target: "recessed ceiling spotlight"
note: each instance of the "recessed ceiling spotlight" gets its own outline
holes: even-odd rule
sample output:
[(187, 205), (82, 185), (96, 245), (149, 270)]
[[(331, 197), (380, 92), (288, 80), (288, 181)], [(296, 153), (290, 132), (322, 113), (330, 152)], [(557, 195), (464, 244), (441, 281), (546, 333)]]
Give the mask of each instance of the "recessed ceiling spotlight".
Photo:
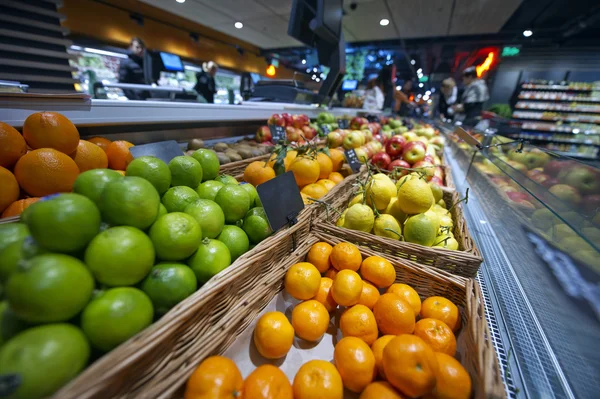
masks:
[(419, 87), (421, 88), (425, 86), (424, 85), (423, 83), (419, 83)]
[(410, 63), (412, 64), (410, 65), (415, 65), (416, 63), (417, 62), (413, 59), (411, 59)]
[(417, 74), (423, 73), (422, 72), (422, 68), (420, 68), (417, 70)]
[(527, 30), (523, 31), (523, 36), (528, 37), (532, 36), (533, 34), (534, 33), (530, 30)]
[(307, 68), (306, 72), (308, 73), (312, 70), (310, 68)]
[(320, 78), (316, 78), (316, 80), (315, 78), (316, 82), (320, 82)]
[(243, 23), (241, 22), (235, 22), (235, 25), (234, 23), (235, 28), (240, 29), (244, 28), (243, 27)]
[(182, 4), (183, 3), (187, 0), (176, 0), (178, 4), (179, 3)]
[(380, 20), (380, 24), (381, 26), (385, 26), (389, 25), (390, 21), (389, 20), (384, 18)]
[(302, 61), (301, 61), (303, 65), (306, 64), (306, 59), (302, 59)]
[(317, 72), (318, 70), (315, 66), (313, 69), (313, 72)]

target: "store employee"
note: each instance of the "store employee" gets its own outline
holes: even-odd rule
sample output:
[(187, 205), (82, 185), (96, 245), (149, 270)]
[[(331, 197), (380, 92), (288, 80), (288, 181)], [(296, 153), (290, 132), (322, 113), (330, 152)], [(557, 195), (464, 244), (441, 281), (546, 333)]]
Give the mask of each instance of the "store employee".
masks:
[[(130, 43), (128, 58), (121, 60), (119, 72), (119, 83), (146, 84), (144, 70), (144, 55), (146, 47), (144, 43), (140, 38), (134, 37)], [(131, 100), (144, 100), (149, 97), (149, 93), (144, 91), (134, 90), (123, 90), (126, 97)]]
[(215, 80), (214, 78), (218, 70), (218, 65), (212, 61), (202, 63), (202, 71), (196, 75), (197, 83), (194, 89), (205, 99), (207, 103), (214, 103), (214, 95), (217, 93)]

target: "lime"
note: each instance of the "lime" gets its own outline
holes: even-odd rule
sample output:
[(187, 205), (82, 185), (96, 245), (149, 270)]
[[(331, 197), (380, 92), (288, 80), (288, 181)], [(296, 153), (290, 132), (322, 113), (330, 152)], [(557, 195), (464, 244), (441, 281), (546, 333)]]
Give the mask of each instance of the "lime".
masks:
[(401, 233), (401, 229), (400, 225), (396, 219), (392, 215), (386, 214), (380, 214), (375, 220), (373, 230), (374, 234), (378, 236), (390, 238), (395, 240), (399, 240), (402, 238)]
[(217, 239), (225, 244), (228, 248), (230, 252), (232, 262), (236, 260), (240, 256), (244, 253), (248, 251), (250, 243), (247, 235), (244, 230), (236, 226), (226, 225), (221, 232), (217, 238)]
[(168, 213), (166, 208), (162, 203), (160, 204), (159, 205), (159, 210), (157, 219), (161, 217), (162, 216), (166, 215)]
[(119, 287), (100, 292), (84, 309), (81, 316), (81, 326), (83, 330), (93, 347), (105, 352), (109, 351), (127, 340), (150, 325), (152, 321), (154, 312), (152, 302), (144, 292), (136, 288), (130, 287)]
[(141, 285), (142, 290), (148, 295), (152, 302), (156, 313), (160, 315), (165, 313), (180, 302), (195, 292), (197, 288), (197, 283), (195, 274), (188, 266), (178, 263), (162, 263), (153, 267), (151, 271)]
[(137, 176), (148, 180), (156, 189), (160, 196), (161, 195), (168, 190), (171, 184), (171, 172), (169, 166), (160, 159), (153, 156), (143, 156), (133, 160), (127, 167), (126, 172), (126, 176)]
[(220, 164), (215, 152), (211, 150), (205, 149), (197, 149), (191, 156), (199, 162), (202, 168), (203, 174), (202, 181), (212, 180), (216, 178), (220, 169)]
[(205, 199), (199, 199), (185, 207), (184, 213), (190, 215), (200, 224), (202, 231), (202, 238), (216, 238), (221, 232), (225, 223), (225, 216), (220, 206), (216, 202)]
[(199, 199), (198, 194), (192, 189), (185, 186), (171, 187), (163, 196), (161, 201), (165, 207), (168, 212), (183, 212), (186, 207), (187, 206), (192, 203)]
[(32, 235), (41, 246), (49, 251), (70, 253), (82, 250), (99, 231), (101, 219), (99, 210), (92, 200), (80, 194), (64, 193), (50, 199), (39, 201), (29, 207), (30, 209), (27, 220), (27, 224)]
[(66, 321), (73, 317), (83, 309), (90, 299), (94, 288), (94, 281), (89, 271), (82, 262), (71, 256), (60, 254), (42, 254), (20, 263), (16, 270), (11, 275), (6, 285), (6, 297), (11, 308), (19, 318), (27, 322), (40, 323), (46, 323)]
[(0, 282), (6, 282), (11, 274), (16, 270), (20, 261), (24, 259), (28, 259), (46, 252), (31, 236), (29, 236), (11, 244), (2, 250), (0, 250)]
[(208, 199), (214, 201), (215, 198), (218, 192), (224, 185), (224, 183), (217, 181), (213, 180), (209, 180), (204, 182), (197, 187), (196, 191), (201, 199)]
[(75, 181), (73, 187), (73, 192), (86, 196), (98, 205), (103, 191), (107, 184), (117, 180), (120, 180), (123, 176), (119, 173), (113, 170), (107, 169), (93, 169), (84, 172), (79, 175)]
[(212, 277), (229, 266), (231, 263), (231, 255), (228, 248), (223, 242), (213, 239), (205, 238), (194, 255), (189, 259), (187, 263), (194, 272), (199, 282), (204, 284)]
[(168, 165), (171, 172), (172, 179), (171, 182), (171, 186), (187, 186), (195, 189), (201, 183), (203, 175), (203, 170), (201, 164), (194, 158), (190, 156), (177, 156), (170, 161)]
[(405, 241), (431, 247), (434, 243), (437, 235), (437, 230), (438, 222), (429, 215), (425, 214), (420, 214), (409, 217), (404, 224), (404, 235)]
[(438, 235), (435, 239), (433, 246), (438, 247), (446, 248), (452, 250), (458, 250), (458, 243), (455, 238), (451, 235), (447, 234), (441, 234), (443, 235)]
[(258, 194), (256, 189), (253, 185), (243, 182), (245, 183), (240, 183), (240, 186), (245, 189), (249, 196), (250, 200), (250, 207), (258, 207), (262, 205), (257, 205), (258, 199)]
[(249, 210), (244, 219), (243, 225), (243, 229), (246, 233), (253, 244), (257, 244), (273, 233), (263, 208), (261, 207), (256, 207)]
[(155, 253), (152, 242), (148, 236), (140, 230), (130, 226), (119, 226), (110, 228), (99, 234), (91, 241), (85, 252), (85, 262), (98, 282), (110, 286), (118, 286), (133, 285), (139, 282), (147, 275), (154, 263)]
[(388, 214), (394, 217), (399, 223), (403, 223), (405, 220), (407, 216), (400, 208), (398, 203), (398, 199), (395, 197), (393, 197), (386, 208), (383, 212), (384, 214)]
[(14, 312), (10, 309), (7, 301), (2, 301), (0, 304), (0, 346), (1, 346), (10, 339), (22, 331), (26, 329), (29, 325), (23, 321), (17, 318)]
[(222, 209), (225, 216), (225, 221), (228, 223), (233, 224), (244, 217), (250, 208), (250, 199), (248, 194), (245, 189), (244, 189), (238, 185), (225, 185), (217, 194), (215, 201)]
[(0, 251), (10, 244), (15, 242), (30, 235), (28, 227), (23, 223), (8, 223), (4, 224), (0, 224)]
[(219, 175), (213, 180), (218, 181), (226, 185), (238, 185), (239, 183), (235, 178), (229, 175)]
[(31, 328), (19, 334), (4, 345), (0, 350), (0, 377), (5, 378), (11, 375), (18, 377), (19, 385), (6, 397), (15, 398), (35, 398), (48, 397), (76, 376), (87, 364), (90, 353), (90, 349), (87, 339), (80, 329), (70, 324), (52, 324)]
[(199, 224), (194, 217), (182, 212), (173, 212), (159, 218), (150, 228), (149, 235), (152, 242), (158, 258), (164, 260), (181, 260), (186, 258), (193, 254), (197, 249), (202, 239), (202, 232)]
[(145, 229), (151, 225), (157, 218), (160, 201), (158, 193), (152, 184), (143, 178), (134, 176), (126, 176), (121, 179), (108, 184), (102, 194), (100, 201), (100, 209), (102, 213), (103, 220), (114, 226), (124, 225), (136, 227), (140, 229)]

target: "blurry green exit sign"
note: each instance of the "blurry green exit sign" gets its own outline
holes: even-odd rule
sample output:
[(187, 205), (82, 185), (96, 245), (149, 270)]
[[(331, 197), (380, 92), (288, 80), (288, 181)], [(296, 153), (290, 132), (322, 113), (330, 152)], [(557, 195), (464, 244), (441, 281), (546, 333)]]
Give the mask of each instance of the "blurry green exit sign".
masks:
[(428, 76), (422, 76), (419, 78), (419, 82), (428, 82), (429, 78)]
[(516, 47), (503, 47), (503, 49), (501, 55), (503, 57), (517, 56), (520, 52), (520, 48)]

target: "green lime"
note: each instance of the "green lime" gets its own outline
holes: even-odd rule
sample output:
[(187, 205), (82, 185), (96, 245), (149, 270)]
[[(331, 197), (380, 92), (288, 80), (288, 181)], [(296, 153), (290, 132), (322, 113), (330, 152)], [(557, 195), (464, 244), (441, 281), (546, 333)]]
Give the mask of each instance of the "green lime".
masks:
[(217, 194), (215, 201), (222, 209), (225, 216), (225, 221), (230, 224), (233, 224), (244, 217), (250, 208), (250, 198), (245, 189), (238, 185), (225, 185)]
[(160, 201), (160, 197), (152, 184), (148, 181), (140, 177), (132, 176), (126, 176), (119, 180), (108, 184), (102, 194), (100, 202), (100, 208), (103, 220), (114, 226), (124, 225), (136, 227), (140, 229), (147, 229), (157, 218)]
[(6, 342), (13, 337), (22, 331), (29, 327), (29, 325), (23, 321), (18, 318), (15, 314), (10, 308), (7, 301), (2, 301), (0, 304), (0, 347)]
[(245, 189), (249, 196), (250, 200), (250, 207), (253, 207), (260, 206), (255, 204), (258, 202), (258, 194), (256, 188), (252, 185), (248, 183), (242, 182), (244, 183), (240, 183), (240, 186)]
[(204, 238), (195, 254), (189, 259), (187, 263), (194, 272), (199, 282), (203, 284), (215, 275), (226, 268), (231, 264), (231, 256), (228, 247), (222, 242), (214, 239)]
[(83, 309), (90, 299), (94, 288), (94, 281), (92, 275), (82, 262), (71, 256), (60, 254), (42, 254), (20, 263), (16, 270), (11, 275), (6, 285), (6, 297), (11, 308), (19, 318), (25, 321), (35, 323), (48, 323), (66, 321), (73, 317)]
[(164, 260), (181, 260), (186, 258), (193, 254), (197, 249), (202, 239), (202, 231), (200, 226), (194, 217), (182, 212), (173, 212), (159, 218), (152, 226), (149, 232), (149, 236), (153, 244), (158, 258)]
[(205, 199), (199, 199), (190, 204), (185, 208), (184, 212), (192, 216), (200, 225), (202, 229), (202, 238), (208, 237), (209, 238), (216, 238), (221, 232), (225, 223), (225, 216), (220, 206), (216, 202)]
[(117, 180), (120, 180), (123, 176), (119, 173), (113, 170), (107, 169), (93, 169), (84, 172), (79, 175), (75, 181), (73, 187), (73, 192), (83, 195), (89, 198), (97, 205), (98, 205), (103, 191), (107, 184)]
[(29, 236), (13, 243), (0, 251), (0, 282), (6, 282), (11, 274), (16, 270), (20, 261), (24, 259), (29, 259), (33, 257), (48, 252), (41, 248), (33, 237)]
[(160, 315), (164, 314), (173, 307), (196, 291), (197, 287), (197, 282), (195, 274), (188, 266), (178, 263), (163, 263), (154, 266), (149, 274), (143, 282), (141, 288), (148, 296), (152, 302), (156, 313)]
[(105, 352), (109, 351), (126, 341), (147, 327), (152, 323), (154, 312), (152, 302), (144, 292), (136, 288), (130, 287), (119, 287), (100, 292), (84, 309), (81, 316), (81, 326), (83, 330), (93, 347)]
[(30, 235), (29, 228), (23, 223), (8, 223), (4, 224), (0, 224), (0, 251), (10, 244), (15, 242)]
[(405, 241), (431, 247), (435, 242), (439, 225), (439, 219), (437, 220), (433, 217), (425, 213), (410, 216), (405, 222), (403, 228)]
[(215, 198), (218, 192), (224, 185), (223, 183), (218, 181), (213, 180), (209, 180), (204, 182), (197, 187), (196, 191), (201, 199), (208, 199), (214, 201)]
[(168, 212), (165, 206), (161, 203), (160, 205), (159, 203), (159, 210), (157, 219), (161, 217), (162, 216), (166, 215)]
[(248, 251), (250, 243), (249, 244), (249, 239), (245, 232), (239, 227), (231, 225), (226, 225), (221, 232), (217, 238), (217, 239), (225, 244), (228, 248), (230, 252), (232, 262), (236, 260), (240, 256), (244, 253)]
[(192, 189), (185, 186), (171, 187), (163, 196), (161, 201), (165, 207), (168, 212), (183, 212), (186, 207), (191, 203), (195, 202), (199, 197), (197, 193)]
[(31, 328), (22, 332), (6, 343), (0, 350), (0, 376), (5, 377), (16, 374), (20, 385), (6, 397), (13, 398), (34, 398), (49, 397), (83, 370), (87, 364), (90, 354), (90, 347), (86, 338), (80, 329), (70, 324), (51, 324)]
[(273, 233), (263, 208), (261, 207), (255, 207), (248, 211), (244, 219), (243, 225), (242, 227), (250, 239), (253, 244), (257, 244)]
[(213, 180), (218, 181), (226, 185), (238, 185), (239, 183), (234, 177), (227, 175), (219, 175)]
[(85, 252), (85, 262), (97, 281), (108, 286), (123, 286), (136, 284), (146, 276), (154, 264), (155, 252), (152, 242), (148, 236), (140, 230), (129, 226), (120, 226), (110, 228), (99, 234), (91, 241)]
[(201, 164), (194, 158), (190, 156), (177, 156), (170, 161), (168, 165), (171, 172), (172, 179), (171, 182), (171, 186), (186, 186), (195, 189), (201, 183), (203, 175), (203, 170)]
[(219, 172), (220, 168), (220, 164), (215, 152), (211, 150), (205, 149), (197, 149), (191, 156), (195, 159), (201, 164), (203, 173), (202, 181), (206, 181), (215, 179)]
[(171, 184), (171, 172), (169, 166), (160, 159), (153, 156), (143, 156), (133, 160), (127, 167), (126, 172), (126, 176), (137, 176), (148, 180), (156, 189), (160, 196), (167, 191)]
[(50, 251), (70, 253), (82, 250), (99, 231), (101, 219), (99, 210), (92, 200), (80, 194), (64, 193), (50, 199), (38, 201), (30, 207), (27, 223), (31, 234), (42, 247)]

